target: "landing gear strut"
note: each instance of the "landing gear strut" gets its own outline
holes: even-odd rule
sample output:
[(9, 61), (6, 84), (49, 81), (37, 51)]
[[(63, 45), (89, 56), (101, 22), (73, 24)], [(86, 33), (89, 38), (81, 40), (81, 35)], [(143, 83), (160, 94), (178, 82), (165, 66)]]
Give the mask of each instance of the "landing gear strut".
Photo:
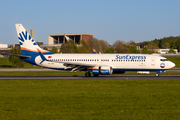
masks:
[(90, 72), (86, 72), (85, 75), (85, 77), (91, 77), (91, 73)]
[(156, 75), (154, 76), (159, 77), (159, 73), (162, 73), (166, 71), (162, 70), (160, 71), (156, 71)]

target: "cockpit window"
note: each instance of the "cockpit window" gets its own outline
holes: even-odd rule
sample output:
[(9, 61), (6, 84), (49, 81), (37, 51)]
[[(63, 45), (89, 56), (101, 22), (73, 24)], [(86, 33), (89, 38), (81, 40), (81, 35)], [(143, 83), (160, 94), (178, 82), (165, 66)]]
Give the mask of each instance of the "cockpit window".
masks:
[(160, 59), (160, 61), (168, 61), (168, 59)]

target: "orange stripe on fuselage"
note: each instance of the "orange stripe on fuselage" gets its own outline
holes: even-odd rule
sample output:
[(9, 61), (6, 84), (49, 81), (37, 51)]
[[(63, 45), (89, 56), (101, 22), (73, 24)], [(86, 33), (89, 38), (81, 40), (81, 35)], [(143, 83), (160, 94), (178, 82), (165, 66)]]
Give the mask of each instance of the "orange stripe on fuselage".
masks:
[(93, 68), (91, 69), (96, 69), (99, 70), (97, 68)]
[(25, 50), (33, 52), (38, 52), (41, 51), (39, 52), (45, 53), (50, 51), (42, 50), (40, 51), (41, 50), (37, 51), (39, 50), (33, 50), (22, 47), (21, 46), (21, 50)]

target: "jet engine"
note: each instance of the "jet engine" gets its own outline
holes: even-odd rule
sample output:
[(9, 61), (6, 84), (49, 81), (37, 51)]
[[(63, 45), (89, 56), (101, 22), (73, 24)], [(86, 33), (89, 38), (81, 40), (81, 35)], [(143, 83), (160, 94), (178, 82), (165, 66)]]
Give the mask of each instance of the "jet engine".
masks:
[(100, 66), (92, 68), (92, 72), (94, 76), (98, 76), (99, 74), (106, 75), (111, 75), (113, 72), (113, 70), (111, 66)]
[(113, 71), (112, 67), (108, 66), (102, 66), (100, 67), (99, 68), (100, 74), (105, 75), (109, 75), (113, 73)]

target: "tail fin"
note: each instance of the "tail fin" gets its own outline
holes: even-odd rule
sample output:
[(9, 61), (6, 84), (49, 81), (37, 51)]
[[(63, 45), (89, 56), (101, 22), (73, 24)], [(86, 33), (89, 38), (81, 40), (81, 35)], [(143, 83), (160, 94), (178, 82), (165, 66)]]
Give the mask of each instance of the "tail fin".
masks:
[(94, 49), (92, 49), (94, 54), (97, 54), (96, 50)]
[(16, 26), (17, 33), (19, 41), (21, 47), (22, 55), (31, 55), (35, 53), (33, 52), (38, 53), (38, 50), (42, 52), (43, 53), (51, 53), (48, 51), (44, 50), (40, 48), (30, 35), (25, 29), (22, 25), (23, 24), (18, 24), (14, 25)]

